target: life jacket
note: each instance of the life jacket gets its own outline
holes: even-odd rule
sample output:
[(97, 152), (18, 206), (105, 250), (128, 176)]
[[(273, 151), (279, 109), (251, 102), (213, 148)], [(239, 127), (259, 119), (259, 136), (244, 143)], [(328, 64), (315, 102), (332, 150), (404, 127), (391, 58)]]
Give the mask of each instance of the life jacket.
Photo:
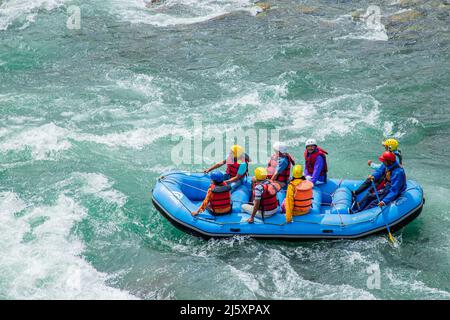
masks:
[[(278, 206), (277, 192), (282, 188), (279, 184), (271, 182), (258, 182), (260, 183), (256, 183), (254, 187), (258, 185), (262, 185), (264, 190), (261, 197), (260, 208), (261, 211), (264, 212), (275, 210)], [(253, 198), (255, 198), (255, 191), (253, 188)], [(269, 180), (264, 180), (267, 181)]]
[(281, 155), (278, 153), (274, 153), (271, 157), (268, 163), (267, 168), (267, 173), (268, 173), (267, 177), (270, 179), (275, 173), (278, 165), (278, 161), (279, 157), (284, 157), (288, 158), (288, 166), (283, 171), (279, 173), (277, 179), (275, 180), (282, 182), (286, 182), (289, 180), (290, 174), (291, 165), (295, 165), (295, 161), (294, 160), (290, 154)]
[(324, 150), (318, 147), (316, 147), (316, 149), (313, 153), (309, 154), (306, 149), (304, 153), (305, 163), (308, 172), (312, 174), (314, 171), (314, 167), (317, 157), (321, 156), (322, 157), (324, 161), (324, 165), (321, 172), (320, 171), (320, 176), (326, 176), (328, 170), (326, 156), (328, 153)]
[(222, 211), (219, 213), (223, 213), (223, 211), (229, 207), (231, 211), (231, 187), (229, 186), (224, 182), (223, 183), (219, 185), (211, 184), (210, 188), (211, 190), (211, 197), (209, 203), (209, 208), (214, 214), (217, 210)]
[(295, 186), (294, 184), (290, 184), (295, 187), (294, 194), (294, 204), (293, 211), (300, 213), (308, 213), (312, 206), (313, 194), (313, 188), (314, 184), (308, 180), (304, 180)]
[[(226, 174), (227, 174), (232, 178), (236, 176), (238, 172), (240, 164), (242, 164), (238, 162), (238, 159), (230, 155), (229, 155), (227, 159), (226, 160), (227, 167), (226, 170)], [(244, 160), (247, 165), (247, 167), (246, 171), (243, 176), (246, 176), (248, 173), (248, 168), (249, 156), (246, 154), (244, 154)]]
[(378, 191), (383, 189), (387, 186), (386, 185), (391, 183), (391, 172), (397, 168), (397, 167), (401, 165), (397, 164), (392, 167), (390, 171), (386, 166), (386, 168), (385, 173), (381, 181), (376, 187), (376, 188)]

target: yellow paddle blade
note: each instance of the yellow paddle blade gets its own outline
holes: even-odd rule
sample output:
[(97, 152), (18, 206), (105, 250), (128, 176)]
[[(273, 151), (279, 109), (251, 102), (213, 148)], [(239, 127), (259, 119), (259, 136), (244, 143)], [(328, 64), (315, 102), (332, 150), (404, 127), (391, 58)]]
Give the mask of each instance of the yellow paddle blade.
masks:
[(388, 237), (389, 235), (389, 239), (394, 245), (395, 243), (395, 239), (389, 231)]

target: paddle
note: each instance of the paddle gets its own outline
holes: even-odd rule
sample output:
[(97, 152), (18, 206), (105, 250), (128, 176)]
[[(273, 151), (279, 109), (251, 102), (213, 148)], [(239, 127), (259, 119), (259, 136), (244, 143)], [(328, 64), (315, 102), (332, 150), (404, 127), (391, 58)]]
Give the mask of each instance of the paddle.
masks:
[[(360, 188), (365, 182), (364, 180), (355, 190), (355, 191), (352, 191), (352, 205), (349, 211), (351, 214), (353, 211), (354, 205), (358, 203), (356, 194), (354, 194), (354, 192)], [(359, 203), (358, 205), (358, 210), (360, 210)], [(354, 202), (353, 199), (353, 195), (354, 197)]]
[[(388, 223), (387, 224), (385, 220), (385, 222), (387, 228), (389, 240), (393, 243), (391, 244), (395, 245), (396, 243), (395, 238), (392, 236)], [(382, 202), (381, 201), (378, 194), (374, 181), (371, 179), (372, 186), (374, 190), (374, 192), (376, 196), (378, 203)], [(380, 208), (381, 212), (383, 209)], [(384, 220), (384, 215), (383, 218)]]

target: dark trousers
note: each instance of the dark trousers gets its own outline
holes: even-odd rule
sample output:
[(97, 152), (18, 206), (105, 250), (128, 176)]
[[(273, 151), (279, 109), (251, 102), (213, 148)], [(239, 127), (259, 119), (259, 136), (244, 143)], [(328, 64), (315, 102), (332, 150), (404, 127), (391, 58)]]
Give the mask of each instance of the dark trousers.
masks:
[[(366, 190), (367, 188), (372, 187), (372, 183), (370, 179), (366, 179), (359, 187), (358, 189), (353, 192), (355, 193), (353, 194), (358, 195)], [(383, 178), (384, 177), (379, 177), (381, 178), (374, 182), (376, 186), (382, 182)]]
[[(376, 195), (373, 191), (374, 190), (369, 190), (369, 191), (355, 206), (358, 211), (362, 211), (365, 210), (370, 209), (377, 206), (378, 204), (378, 199)], [(384, 189), (378, 190), (376, 191), (380, 200), (381, 201), (382, 201), (389, 191), (385, 187)]]

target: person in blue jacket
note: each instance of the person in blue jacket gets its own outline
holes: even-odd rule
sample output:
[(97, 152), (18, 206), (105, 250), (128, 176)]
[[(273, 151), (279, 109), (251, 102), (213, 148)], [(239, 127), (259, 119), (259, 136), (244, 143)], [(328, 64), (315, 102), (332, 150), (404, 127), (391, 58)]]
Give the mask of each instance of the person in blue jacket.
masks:
[[(404, 169), (398, 163), (395, 154), (389, 151), (385, 151), (378, 159), (383, 163), (357, 190), (352, 193), (356, 196), (372, 185), (371, 181), (375, 181), (379, 182), (375, 190), (370, 190), (362, 200), (356, 204), (357, 209), (360, 211), (372, 208), (376, 206), (382, 207), (387, 205), (398, 198), (402, 192), (406, 191), (406, 177)], [(380, 200), (379, 203), (375, 192), (377, 192)]]

